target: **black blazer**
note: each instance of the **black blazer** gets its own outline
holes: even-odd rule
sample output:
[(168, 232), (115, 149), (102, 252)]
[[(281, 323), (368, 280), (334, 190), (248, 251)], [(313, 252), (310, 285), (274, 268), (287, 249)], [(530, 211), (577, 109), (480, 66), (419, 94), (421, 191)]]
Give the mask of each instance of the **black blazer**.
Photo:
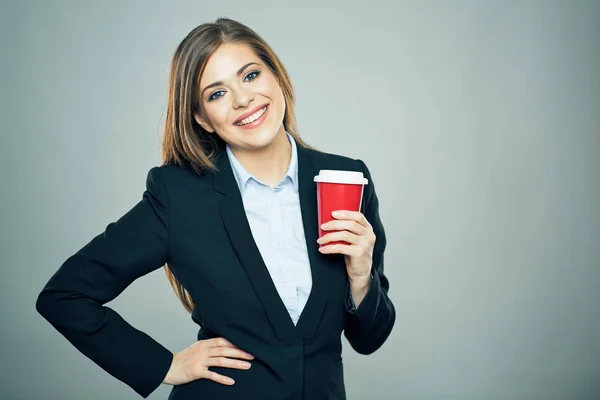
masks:
[[(66, 260), (41, 291), (36, 302), (37, 311), (79, 350), (106, 371), (146, 398), (161, 384), (171, 365), (173, 353), (146, 334), (134, 328), (112, 309), (103, 305), (115, 298), (136, 279), (161, 267), (167, 262), (178, 280), (190, 294), (195, 304), (191, 317), (199, 326), (198, 340), (221, 336), (255, 356), (250, 370), (210, 367), (214, 371), (233, 378), (236, 383), (229, 387), (204, 378), (173, 387), (169, 400), (281, 399), (346, 399), (343, 376), (341, 332), (358, 353), (369, 354), (380, 348), (390, 334), (395, 321), (395, 309), (387, 294), (389, 283), (384, 274), (383, 257), (386, 239), (378, 211), (378, 201), (369, 171), (362, 161), (298, 147), (299, 195), (313, 282), (312, 290), (298, 323), (294, 325), (276, 289), (253, 238), (245, 213), (242, 199), (223, 146), (216, 161), (220, 172), (200, 175), (174, 164), (151, 168), (147, 177), (147, 189), (139, 203), (76, 253)], [(351, 313), (347, 301), (349, 286), (343, 254), (323, 255), (317, 249), (318, 230), (315, 176), (322, 169), (361, 170), (369, 181), (363, 196), (362, 211), (373, 227), (376, 239), (373, 256), (372, 283), (366, 296), (355, 312)]]

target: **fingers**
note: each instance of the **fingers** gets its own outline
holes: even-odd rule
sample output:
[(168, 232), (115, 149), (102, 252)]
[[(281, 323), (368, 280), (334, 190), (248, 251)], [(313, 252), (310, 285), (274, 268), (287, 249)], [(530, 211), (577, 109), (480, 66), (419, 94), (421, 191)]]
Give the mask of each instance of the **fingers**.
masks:
[(223, 357), (238, 358), (243, 359), (250, 360), (254, 359), (254, 356), (242, 350), (237, 348), (225, 347), (210, 347), (207, 352), (208, 357)]
[(344, 244), (330, 244), (332, 245), (327, 245), (319, 248), (318, 250), (323, 254), (343, 254), (353, 258), (357, 258), (364, 254), (362, 249), (357, 246), (351, 246)]
[[(220, 367), (247, 370), (251, 368), (250, 362), (231, 358), (238, 358), (252, 360), (254, 356), (240, 349), (224, 338), (220, 337), (206, 341), (208, 346), (206, 356), (205, 367)], [(236, 382), (232, 378), (219, 374), (206, 368), (201, 373), (200, 378), (209, 379), (221, 384), (228, 385), (232, 385)]]
[(355, 221), (359, 224), (366, 228), (371, 228), (371, 226), (364, 215), (360, 212), (344, 210), (338, 210), (332, 212), (332, 216), (337, 220), (351, 220)]
[(341, 231), (337, 231), (326, 234), (316, 241), (320, 244), (326, 244), (330, 242), (337, 241), (343, 241), (347, 242), (351, 244), (356, 244), (361, 243), (362, 237), (348, 231), (343, 230)]
[[(331, 214), (336, 218), (338, 218), (321, 225), (321, 229), (325, 231), (335, 231), (324, 235), (316, 241), (323, 245), (335, 241), (342, 241), (367, 249), (375, 243), (376, 238), (371, 225), (366, 219), (362, 213), (358, 212), (340, 210), (342, 211), (335, 211)], [(350, 256), (359, 254), (357, 249), (345, 249), (340, 247), (340, 251), (334, 252), (345, 254)], [(330, 246), (322, 246), (319, 250), (323, 249)], [(321, 251), (323, 253), (332, 252), (334, 251)]]
[(226, 368), (244, 369), (246, 370), (251, 368), (251, 363), (245, 361), (227, 358), (225, 357), (212, 357), (207, 360), (207, 366), (221, 367)]
[[(207, 359), (205, 367), (212, 367), (233, 368), (238, 369), (247, 370), (251, 368), (251, 364), (248, 362), (240, 360), (232, 359), (224, 357), (211, 357)], [(200, 378), (209, 379), (221, 384), (228, 385), (232, 385), (236, 382), (232, 378), (219, 374), (206, 368), (202, 370), (200, 374)]]
[(376, 238), (373, 232), (367, 232), (363, 235), (358, 235), (352, 232), (345, 230), (341, 230), (328, 233), (324, 235), (317, 240), (317, 243), (324, 245), (330, 242), (337, 241), (344, 241), (356, 245), (367, 248), (374, 245)]
[(243, 360), (251, 360), (256, 357), (242, 350), (223, 337), (199, 340), (192, 345), (175, 354), (173, 358), (172, 364), (165, 378), (165, 383), (176, 385), (184, 384), (192, 381), (196, 379), (209, 379), (225, 385), (232, 385), (236, 382), (231, 378), (214, 372), (209, 370), (210, 366), (232, 368), (246, 370), (251, 367), (250, 363)]
[(208, 379), (224, 385), (233, 385), (235, 382), (232, 378), (219, 374), (213, 371), (207, 370), (206, 369), (200, 378), (204, 379)]
[(336, 230), (345, 230), (353, 233), (360, 236), (368, 234), (369, 229), (362, 225), (358, 222), (354, 220), (332, 220), (328, 222), (321, 225), (321, 229), (325, 231)]

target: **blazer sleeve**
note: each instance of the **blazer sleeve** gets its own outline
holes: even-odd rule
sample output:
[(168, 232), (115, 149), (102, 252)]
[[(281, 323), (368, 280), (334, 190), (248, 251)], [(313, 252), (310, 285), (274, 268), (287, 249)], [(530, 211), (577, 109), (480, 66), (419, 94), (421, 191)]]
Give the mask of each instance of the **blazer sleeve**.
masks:
[(144, 398), (148, 397), (162, 382), (171, 365), (173, 353), (143, 332), (134, 328), (112, 309), (104, 304), (114, 299), (136, 279), (164, 265), (168, 257), (168, 229), (167, 194), (163, 178), (164, 168), (154, 167), (148, 172), (145, 190), (141, 200), (117, 221), (109, 224), (106, 229), (65, 261), (49, 280), (37, 298), (36, 309), (51, 325), (82, 353), (114, 377), (122, 381)]
[(346, 305), (346, 320), (344, 334), (354, 350), (361, 354), (371, 354), (381, 347), (390, 334), (395, 322), (395, 308), (388, 296), (389, 282), (384, 273), (384, 251), (386, 247), (386, 238), (384, 229), (379, 216), (379, 203), (372, 178), (368, 169), (363, 161), (357, 159), (365, 176), (368, 180), (363, 197), (363, 213), (373, 228), (376, 239), (373, 252), (373, 261), (371, 273), (371, 282), (367, 294), (357, 308), (353, 308), (353, 301), (348, 301)]

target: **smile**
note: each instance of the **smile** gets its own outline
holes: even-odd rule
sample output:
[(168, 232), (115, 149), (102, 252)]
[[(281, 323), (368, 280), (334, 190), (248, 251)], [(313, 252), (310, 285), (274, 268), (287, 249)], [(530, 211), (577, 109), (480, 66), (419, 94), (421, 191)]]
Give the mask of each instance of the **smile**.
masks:
[[(269, 105), (267, 105), (248, 117), (235, 124), (237, 126), (244, 126), (252, 123), (256, 121), (260, 118), (266, 113), (268, 106)], [(258, 122), (257, 124), (254, 125), (258, 125)]]

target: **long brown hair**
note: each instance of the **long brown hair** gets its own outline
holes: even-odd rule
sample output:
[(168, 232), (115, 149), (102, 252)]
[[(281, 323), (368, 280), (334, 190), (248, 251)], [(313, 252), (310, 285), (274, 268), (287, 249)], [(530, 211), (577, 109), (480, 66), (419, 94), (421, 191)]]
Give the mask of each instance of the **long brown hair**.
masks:
[[(186, 168), (190, 168), (199, 174), (216, 170), (215, 161), (220, 139), (217, 135), (207, 132), (195, 121), (193, 114), (200, 111), (199, 82), (208, 59), (221, 45), (228, 43), (237, 43), (249, 45), (258, 57), (268, 66), (275, 76), (282, 90), (286, 105), (283, 123), (285, 129), (295, 140), (297, 144), (307, 148), (312, 148), (301, 139), (298, 133), (295, 116), (295, 95), (290, 78), (283, 64), (268, 44), (256, 33), (248, 27), (236, 21), (226, 18), (219, 18), (213, 23), (204, 23), (192, 30), (178, 46), (173, 56), (170, 69), (167, 110), (162, 145), (162, 160), (164, 165), (174, 163)], [(171, 286), (187, 311), (191, 313), (194, 307), (192, 298), (175, 277), (167, 263), (164, 267)]]

